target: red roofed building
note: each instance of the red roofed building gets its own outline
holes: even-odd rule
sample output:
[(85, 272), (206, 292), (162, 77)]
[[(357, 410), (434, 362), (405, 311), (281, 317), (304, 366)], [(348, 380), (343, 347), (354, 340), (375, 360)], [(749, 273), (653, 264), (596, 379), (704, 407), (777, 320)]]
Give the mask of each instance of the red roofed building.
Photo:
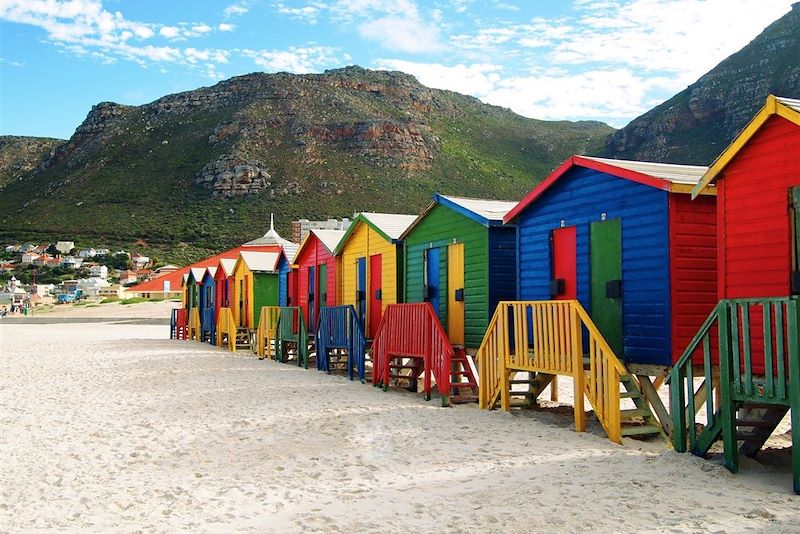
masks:
[(224, 258), (237, 259), (241, 251), (268, 252), (279, 252), (283, 249), (289, 260), (293, 257), (298, 245), (282, 238), (274, 229), (273, 221), (271, 220), (270, 228), (264, 236), (239, 246), (185, 267), (128, 288), (125, 293), (129, 297), (158, 298), (179, 298), (183, 295), (181, 287), (184, 277), (188, 275), (191, 268), (200, 267), (217, 267), (219, 260)]

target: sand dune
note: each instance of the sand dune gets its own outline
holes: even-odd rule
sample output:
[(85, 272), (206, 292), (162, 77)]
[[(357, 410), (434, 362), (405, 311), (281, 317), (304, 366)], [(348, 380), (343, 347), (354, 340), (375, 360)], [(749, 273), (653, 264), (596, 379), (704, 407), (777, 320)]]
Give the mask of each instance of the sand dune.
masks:
[(47, 529), (70, 531), (358, 532), (747, 531), (798, 531), (798, 500), (792, 495), (787, 452), (767, 453), (763, 462), (745, 461), (740, 475), (729, 474), (719, 463), (672, 452), (662, 441), (610, 443), (596, 423), (584, 435), (572, 432), (569, 410), (518, 413), (484, 412), (469, 404), (445, 409), (407, 392), (379, 390), (347, 380), (189, 342), (167, 340), (165, 326), (0, 324), (0, 531)]

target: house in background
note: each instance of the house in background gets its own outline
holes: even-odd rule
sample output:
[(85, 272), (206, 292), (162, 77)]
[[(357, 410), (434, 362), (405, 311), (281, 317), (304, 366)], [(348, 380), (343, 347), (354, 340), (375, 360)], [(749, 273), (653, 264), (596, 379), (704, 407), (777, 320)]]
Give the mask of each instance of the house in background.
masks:
[(97, 251), (93, 248), (83, 248), (85, 249), (81, 249), (78, 253), (79, 258), (92, 258), (96, 256), (97, 255)]
[(81, 258), (72, 257), (68, 257), (63, 259), (62, 263), (62, 267), (69, 269), (79, 269), (82, 265), (84, 260)]
[(105, 279), (109, 278), (108, 277), (108, 267), (104, 265), (94, 265), (89, 268), (89, 276), (94, 277)]
[(118, 271), (119, 282), (121, 285), (125, 285), (129, 284), (134, 283), (139, 279), (135, 271), (129, 270)]
[(150, 258), (146, 256), (138, 254), (139, 253), (135, 253), (130, 256), (131, 260), (134, 264), (137, 269), (143, 269), (150, 265)]
[(56, 250), (57, 250), (62, 254), (69, 254), (71, 250), (75, 248), (75, 245), (73, 241), (58, 241), (55, 245)]
[(32, 265), (33, 263), (40, 255), (29, 251), (30, 252), (24, 252), (21, 257), (21, 265)]

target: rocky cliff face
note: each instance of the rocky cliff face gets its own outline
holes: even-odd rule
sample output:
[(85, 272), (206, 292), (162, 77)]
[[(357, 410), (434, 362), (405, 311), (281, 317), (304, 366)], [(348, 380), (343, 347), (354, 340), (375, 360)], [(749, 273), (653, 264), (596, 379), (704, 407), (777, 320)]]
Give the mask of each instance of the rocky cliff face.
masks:
[(52, 156), (57, 146), (65, 141), (57, 139), (17, 136), (0, 136), (0, 191), (10, 182), (24, 178), (43, 166), (45, 162)]
[(768, 27), (746, 47), (729, 57), (686, 89), (666, 102), (641, 116), (608, 138), (604, 155), (618, 158), (689, 164), (710, 164), (740, 131), (763, 104), (768, 93), (795, 98), (800, 97), (800, 3), (794, 5), (789, 13)]
[(0, 225), (10, 236), (32, 231), (89, 231), (158, 242), (200, 242), (216, 248), (262, 235), (265, 222), (274, 211), (281, 231), (287, 231), (290, 219), (351, 215), (355, 211), (367, 210), (415, 213), (424, 207), (433, 192), (516, 199), (569, 155), (598, 149), (612, 129), (598, 122), (552, 122), (527, 119), (464, 95), (427, 88), (407, 74), (349, 67), (318, 74), (301, 75), (256, 73), (224, 80), (214, 86), (167, 96), (141, 107), (104, 102), (93, 107), (74, 135), (48, 158), (40, 170), (0, 197)]

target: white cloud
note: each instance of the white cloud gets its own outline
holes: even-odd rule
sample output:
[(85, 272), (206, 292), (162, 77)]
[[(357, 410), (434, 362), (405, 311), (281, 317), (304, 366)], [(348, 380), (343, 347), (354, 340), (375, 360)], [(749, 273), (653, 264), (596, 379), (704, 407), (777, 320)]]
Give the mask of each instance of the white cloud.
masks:
[(172, 26), (164, 26), (159, 29), (160, 35), (166, 38), (170, 39), (178, 37), (181, 33), (180, 28)]
[(226, 17), (233, 17), (243, 15), (249, 11), (249, 1), (243, 1), (241, 2), (235, 3), (228, 6), (222, 11)]
[(208, 33), (212, 31), (212, 29), (209, 25), (205, 24), (200, 24), (191, 27), (191, 32), (199, 35)]
[(376, 42), (385, 49), (401, 52), (414, 53), (431, 53), (441, 51), (443, 47), (438, 38), (438, 30), (434, 25), (425, 23), (419, 19), (402, 17), (389, 16), (363, 23), (359, 28), (359, 33), (362, 37)]
[(234, 31), (235, 27), (235, 25), (228, 23), (221, 23), (217, 25), (217, 30), (223, 32), (230, 32)]
[(318, 71), (324, 67), (338, 62), (335, 49), (323, 46), (309, 46), (307, 47), (291, 47), (287, 50), (257, 50), (245, 49), (240, 51), (242, 55), (252, 59), (254, 63), (266, 71), (273, 72), (284, 71), (294, 73), (307, 73)]
[(275, 8), (280, 14), (288, 16), (295, 19), (300, 20), (309, 24), (316, 24), (321, 13), (329, 7), (326, 3), (317, 1), (302, 6), (296, 7), (288, 6), (282, 2), (275, 3)]
[(451, 66), (435, 63), (419, 63), (410, 61), (391, 59), (382, 59), (377, 62), (377, 68), (388, 70), (397, 70), (414, 75), (423, 85), (434, 88), (450, 90), (485, 98), (496, 88), (501, 79), (502, 66), (494, 64), (473, 64), (469, 65), (461, 64)]

